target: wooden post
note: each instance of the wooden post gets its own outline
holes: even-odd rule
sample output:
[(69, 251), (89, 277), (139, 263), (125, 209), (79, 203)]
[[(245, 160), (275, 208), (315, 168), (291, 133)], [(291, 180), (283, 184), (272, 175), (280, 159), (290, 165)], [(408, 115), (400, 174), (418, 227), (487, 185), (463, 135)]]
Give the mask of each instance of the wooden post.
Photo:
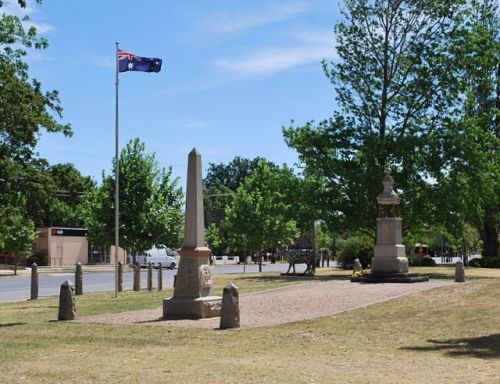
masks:
[(147, 282), (147, 287), (148, 291), (152, 291), (152, 265), (150, 261), (148, 264)]
[(163, 264), (159, 263), (158, 276), (158, 291), (161, 291), (163, 287), (162, 276), (162, 265)]
[(140, 291), (140, 268), (137, 262), (134, 267), (134, 281), (133, 290), (136, 291)]
[(82, 295), (83, 293), (83, 285), (82, 270), (82, 266), (80, 262), (76, 262), (75, 279), (75, 294), (78, 295)]
[(118, 263), (118, 292), (123, 292), (123, 264), (120, 260)]
[(32, 266), (31, 277), (31, 291), (30, 300), (34, 300), (38, 299), (38, 277), (37, 264), (33, 262)]

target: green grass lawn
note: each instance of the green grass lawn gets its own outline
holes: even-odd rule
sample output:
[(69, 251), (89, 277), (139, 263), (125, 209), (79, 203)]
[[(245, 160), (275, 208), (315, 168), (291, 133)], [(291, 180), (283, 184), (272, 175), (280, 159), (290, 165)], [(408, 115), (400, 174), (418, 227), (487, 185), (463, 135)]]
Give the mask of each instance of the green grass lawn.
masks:
[[(448, 286), (324, 318), (272, 327), (226, 331), (157, 327), (133, 325), (122, 326), (68, 322), (57, 322), (58, 298), (0, 304), (0, 383), (308, 383), (500, 383), (500, 270), (486, 269), (467, 269), (467, 283)], [(163, 298), (171, 296), (172, 291), (154, 292), (124, 292), (115, 300), (111, 293), (77, 296), (77, 315), (81, 316), (161, 307)], [(270, 273), (237, 275), (215, 275), (214, 279), (219, 292), (230, 280), (240, 287), (241, 294), (309, 281), (312, 278), (287, 278)], [(437, 267), (433, 268), (412, 268), (412, 272), (429, 274), (432, 279), (453, 279), (453, 268)], [(315, 279), (348, 279), (349, 271), (320, 270)]]

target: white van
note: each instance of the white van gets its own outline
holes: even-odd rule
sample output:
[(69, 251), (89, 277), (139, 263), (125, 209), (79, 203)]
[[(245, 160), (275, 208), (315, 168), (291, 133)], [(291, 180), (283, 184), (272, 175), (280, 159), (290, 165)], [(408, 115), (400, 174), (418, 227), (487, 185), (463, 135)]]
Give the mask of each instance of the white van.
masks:
[[(164, 268), (175, 269), (178, 264), (178, 262), (175, 256), (175, 252), (165, 249), (152, 248), (143, 254), (136, 256), (136, 260), (141, 268), (146, 268), (150, 262), (154, 268), (158, 268), (161, 263), (161, 267)], [(174, 254), (170, 256), (168, 253)]]

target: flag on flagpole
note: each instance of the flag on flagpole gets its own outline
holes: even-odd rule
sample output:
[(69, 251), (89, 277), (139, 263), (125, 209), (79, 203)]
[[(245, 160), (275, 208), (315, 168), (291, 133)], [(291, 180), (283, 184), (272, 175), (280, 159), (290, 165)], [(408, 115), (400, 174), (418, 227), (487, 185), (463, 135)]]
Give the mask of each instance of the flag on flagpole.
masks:
[(138, 56), (131, 53), (120, 50), (118, 50), (118, 54), (119, 72), (133, 71), (154, 72), (160, 72), (162, 64), (162, 60), (157, 58), (147, 58)]

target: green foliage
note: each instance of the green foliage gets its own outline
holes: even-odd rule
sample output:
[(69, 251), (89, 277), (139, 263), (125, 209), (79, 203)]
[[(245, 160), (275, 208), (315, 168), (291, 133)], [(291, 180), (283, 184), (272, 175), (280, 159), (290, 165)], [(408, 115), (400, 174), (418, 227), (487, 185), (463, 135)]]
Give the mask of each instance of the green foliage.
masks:
[(20, 256), (31, 255), (32, 243), (35, 238), (36, 234), (34, 230), (34, 225), (32, 221), (28, 219), (26, 219), (25, 212), (16, 207), (8, 206), (2, 206), (0, 209), (0, 252), (10, 254), (15, 256), (15, 265), (19, 264)]
[(260, 252), (266, 249), (273, 249), (279, 246), (289, 244), (298, 234), (297, 226), (294, 219), (293, 205), (288, 197), (288, 193), (295, 177), (290, 169), (286, 167), (282, 168), (272, 167), (266, 161), (261, 160), (252, 174), (238, 188), (230, 206), (226, 210), (226, 217), (224, 221), (224, 226), (230, 237), (230, 243), (233, 249)]
[[(225, 210), (231, 203), (234, 193), (244, 180), (252, 174), (260, 160), (265, 160), (259, 157), (252, 160), (247, 159), (237, 156), (232, 161), (227, 164), (220, 163), (220, 164), (209, 163), (207, 174), (203, 181), (204, 187), (204, 210), (205, 228), (208, 228), (212, 223), (217, 226), (221, 241), (219, 252), (227, 248), (229, 244), (229, 237), (222, 223), (225, 216)], [(270, 167), (275, 167), (273, 163), (269, 163)]]
[[(48, 203), (54, 191), (54, 185), (49, 175), (47, 162), (37, 158), (34, 149), (43, 130), (50, 132), (61, 132), (65, 135), (71, 135), (71, 128), (69, 124), (61, 124), (56, 120), (62, 117), (62, 109), (57, 91), (43, 92), (41, 83), (34, 79), (30, 79), (26, 59), (28, 49), (45, 49), (49, 45), (44, 38), (38, 38), (35, 26), (27, 28), (22, 24), (30, 20), (27, 16), (22, 19), (16, 16), (4, 13), (4, 5), (0, 3), (0, 176), (0, 206), (12, 216), (8, 218), (11, 222), (4, 222), (0, 229), (0, 236), (12, 252), (23, 253), (28, 252), (26, 248), (34, 232), (34, 226), (42, 223), (50, 210)], [(6, 232), (9, 228), (16, 228), (16, 235)], [(19, 6), (24, 9), (27, 2), (19, 0)]]
[(436, 262), (429, 256), (414, 255), (410, 255), (408, 258), (409, 264), (412, 266), (424, 266), (431, 267), (436, 266)]
[(324, 70), (334, 86), (339, 107), (332, 118), (321, 122), (316, 127), (312, 121), (301, 127), (291, 127), (283, 131), (288, 145), (296, 149), (309, 174), (324, 178), (330, 210), (336, 214), (340, 226), (346, 230), (373, 229), (376, 215), (375, 196), (380, 193), (384, 165), (393, 168), (398, 192), (402, 195), (404, 226), (417, 227), (427, 220), (432, 209), (429, 203), (432, 189), (428, 183), (427, 174), (430, 160), (426, 155), (432, 142), (432, 132), (441, 129), (447, 116), (453, 112), (454, 76), (448, 54), (449, 47), (447, 37), (452, 33), (459, 10), (459, 0), (440, 3), (350, 0), (345, 2), (344, 17), (336, 26), (338, 62), (323, 63)]
[[(120, 246), (126, 249), (129, 254), (135, 255), (140, 252), (146, 251), (154, 246), (176, 248), (180, 245), (179, 241), (181, 228), (183, 222), (182, 207), (182, 190), (177, 186), (178, 180), (172, 180), (172, 169), (160, 168), (153, 154), (145, 154), (145, 146), (138, 138), (129, 142), (121, 152), (119, 164), (120, 216)], [(82, 211), (92, 244), (109, 245), (114, 244), (114, 214), (115, 200), (114, 189), (115, 181), (114, 177), (103, 175), (102, 185), (90, 193), (86, 199)]]
[(345, 266), (351, 266), (357, 257), (365, 268), (370, 264), (373, 257), (373, 249), (374, 245), (373, 238), (365, 234), (355, 234), (344, 239), (340, 239), (337, 243), (338, 250), (337, 257), (338, 262)]
[(215, 255), (219, 255), (223, 253), (221, 247), (222, 243), (222, 239), (220, 233), (219, 234), (219, 229), (216, 224), (212, 223), (213, 224), (210, 224), (206, 230), (205, 235), (205, 239), (208, 246), (212, 251)]

